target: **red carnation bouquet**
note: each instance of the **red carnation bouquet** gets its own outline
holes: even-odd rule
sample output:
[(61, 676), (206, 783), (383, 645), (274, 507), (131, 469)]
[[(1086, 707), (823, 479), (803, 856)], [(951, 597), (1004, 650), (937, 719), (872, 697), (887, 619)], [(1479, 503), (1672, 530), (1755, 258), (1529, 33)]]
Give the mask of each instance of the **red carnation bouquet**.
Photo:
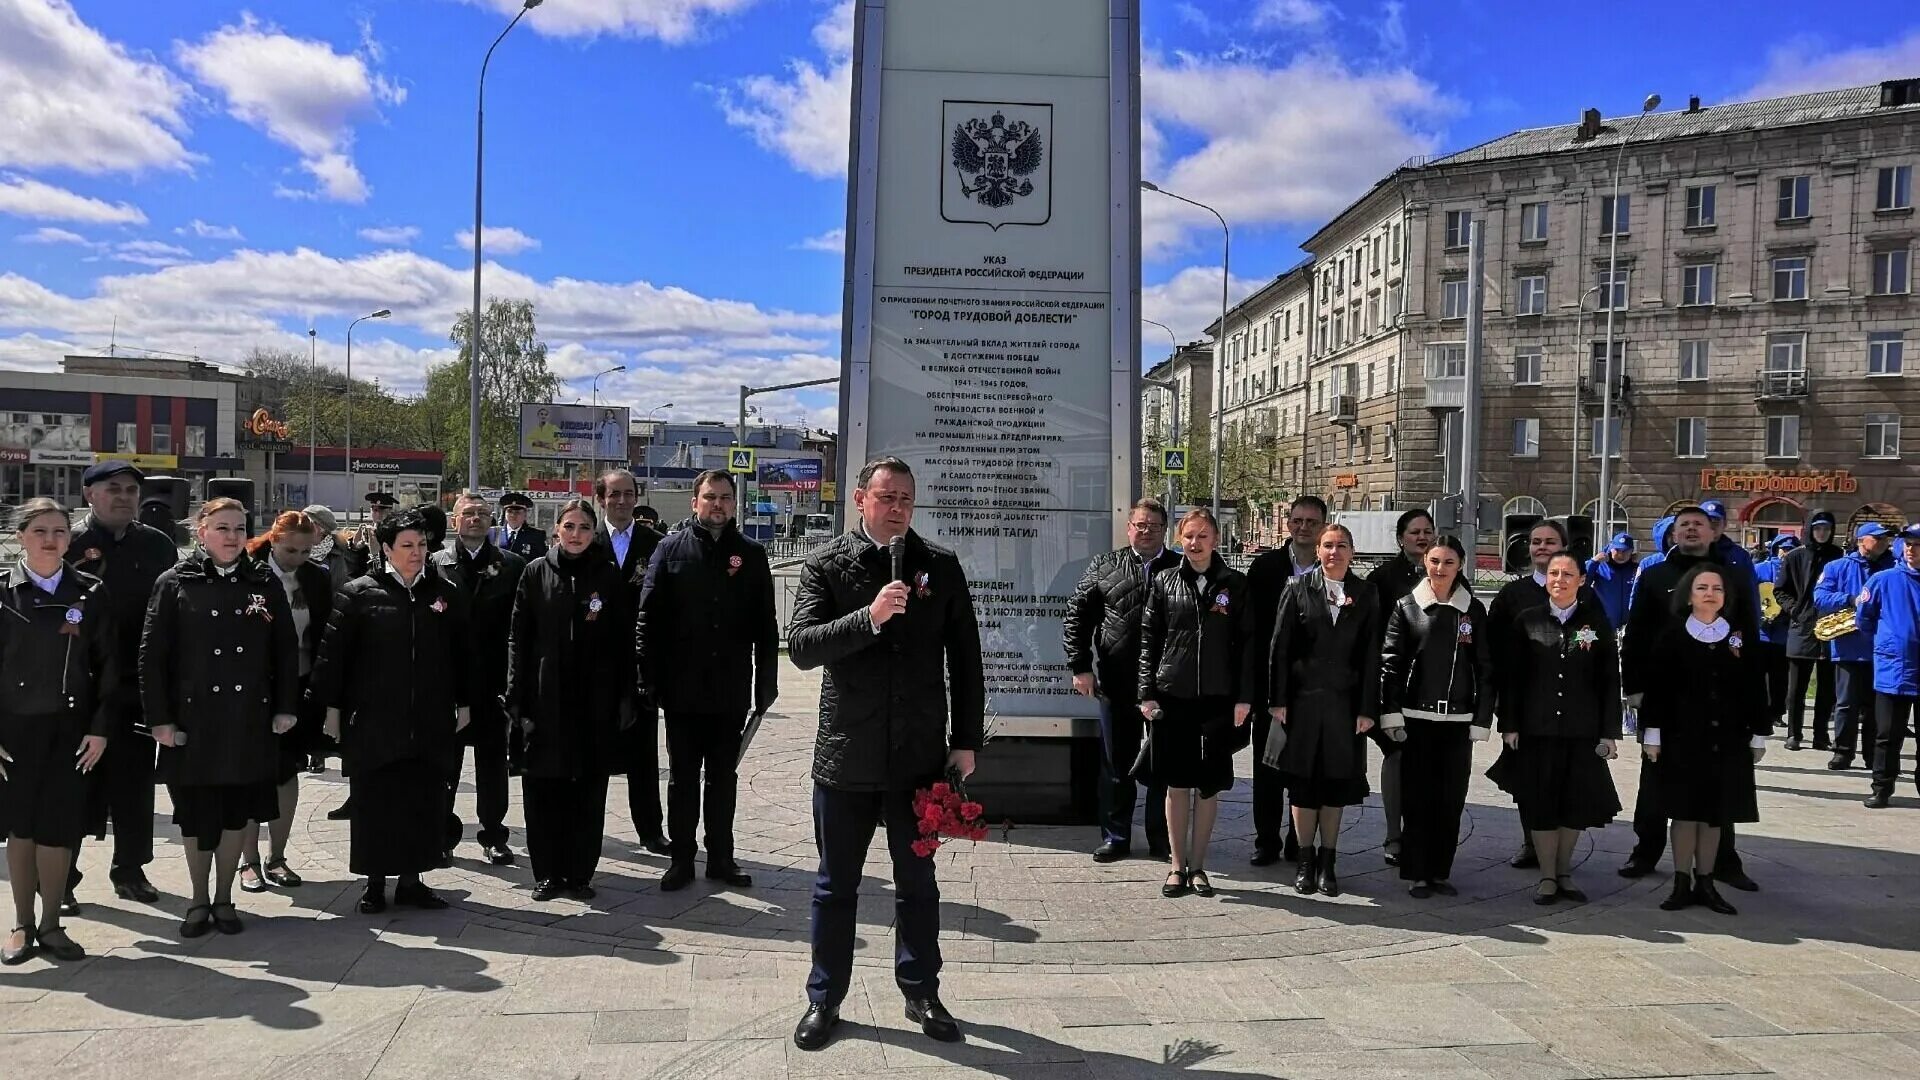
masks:
[(942, 781), (915, 792), (913, 808), (917, 821), (920, 838), (912, 842), (912, 849), (916, 855), (931, 857), (947, 839), (984, 840), (989, 832), (983, 822), (984, 808), (980, 803), (968, 800), (963, 787), (957, 782)]

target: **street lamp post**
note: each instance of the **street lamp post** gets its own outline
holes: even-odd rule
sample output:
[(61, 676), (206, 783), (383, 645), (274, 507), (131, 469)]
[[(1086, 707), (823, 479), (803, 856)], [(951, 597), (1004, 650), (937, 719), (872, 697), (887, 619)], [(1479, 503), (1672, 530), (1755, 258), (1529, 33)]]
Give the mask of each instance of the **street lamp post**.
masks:
[(310, 346), (310, 368), (309, 372), (310, 394), (310, 433), (309, 472), (307, 490), (307, 499), (309, 503), (316, 501), (315, 483), (316, 477), (317, 429), (318, 405), (320, 396), (317, 378), (317, 329), (309, 328)]
[[(651, 483), (654, 473), (652, 449), (656, 440), (654, 436), (658, 433), (658, 429), (650, 427), (648, 442), (646, 448), (646, 492), (650, 495)], [(647, 420), (651, 424), (655, 413), (672, 409), (675, 403), (669, 402), (655, 406), (648, 411)]]
[[(1625, 151), (1639, 125), (1661, 102), (1659, 94), (1650, 94), (1644, 99), (1642, 111), (1624, 133), (1614, 164), (1611, 187), (1613, 217), (1610, 226), (1607, 280), (1605, 284), (1607, 311), (1604, 347), (1601, 426), (1597, 445), (1600, 455), (1599, 497), (1597, 503), (1598, 516), (1606, 520), (1602, 531), (1611, 536), (1614, 518), (1612, 497), (1614, 437), (1611, 429), (1614, 368), (1614, 332), (1617, 280), (1617, 247), (1621, 223), (1619, 197), (1620, 177)], [(1617, 298), (1624, 302), (1626, 295)]]
[(1583, 293), (1579, 300), (1575, 339), (1576, 358), (1573, 364), (1572, 391), (1572, 465), (1570, 473), (1570, 516), (1578, 514), (1578, 484), (1581, 414), (1580, 386), (1582, 374), (1579, 363), (1580, 356), (1589, 354), (1583, 338), (1586, 299), (1599, 291), (1600, 286), (1594, 286)]
[(473, 280), (473, 306), (469, 337), (469, 402), (468, 490), (476, 493), (480, 488), (480, 450), (482, 419), (482, 368), (480, 350), (482, 318), (482, 260), (483, 240), (482, 185), (484, 157), (484, 86), (487, 69), (495, 49), (526, 13), (538, 6), (544, 0), (525, 0), (522, 7), (488, 49), (480, 70), (476, 118), (476, 155)]
[(1222, 423), (1225, 388), (1225, 339), (1230, 279), (1230, 231), (1224, 217), (1212, 207), (1166, 190), (1148, 181), (1140, 181), (1142, 191), (1154, 192), (1207, 211), (1217, 218), (1223, 232), (1222, 284), (1220, 315), (1214, 342), (1215, 389), (1211, 423), (1212, 455), (1212, 489), (1211, 510), (1217, 522), (1220, 511), (1220, 490), (1223, 460), (1223, 436)]
[(609, 374), (626, 371), (625, 365), (616, 365), (594, 375), (592, 385), (592, 404), (594, 415), (594, 441), (592, 449), (591, 466), (593, 476), (597, 479), (599, 459), (597, 455), (600, 424), (598, 413), (598, 383), (601, 378)]
[(347, 332), (346, 371), (345, 456), (344, 462), (348, 487), (348, 506), (343, 509), (350, 514), (355, 504), (354, 475), (352, 453), (352, 414), (353, 384), (351, 368), (353, 331), (359, 322), (371, 319), (385, 319), (391, 315), (390, 309), (383, 308), (354, 320), (350, 323)]

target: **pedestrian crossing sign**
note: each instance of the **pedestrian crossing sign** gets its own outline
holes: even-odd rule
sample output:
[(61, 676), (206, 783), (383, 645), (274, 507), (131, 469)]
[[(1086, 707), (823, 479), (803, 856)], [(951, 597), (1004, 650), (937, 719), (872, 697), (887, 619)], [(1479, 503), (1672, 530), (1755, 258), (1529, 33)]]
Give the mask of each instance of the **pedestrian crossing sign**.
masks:
[(1164, 475), (1175, 476), (1183, 476), (1187, 474), (1187, 449), (1183, 447), (1177, 448), (1164, 448), (1161, 452), (1161, 471)]
[(753, 447), (729, 447), (729, 462), (728, 469), (729, 473), (752, 475), (755, 471), (755, 458), (756, 452)]

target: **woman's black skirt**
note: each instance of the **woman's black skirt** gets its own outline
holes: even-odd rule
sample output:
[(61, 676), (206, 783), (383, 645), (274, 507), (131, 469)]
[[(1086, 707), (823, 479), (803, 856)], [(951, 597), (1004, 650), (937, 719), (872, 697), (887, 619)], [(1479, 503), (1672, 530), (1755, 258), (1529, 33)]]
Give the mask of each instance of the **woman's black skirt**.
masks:
[[(82, 837), (88, 821), (89, 777), (75, 768), (79, 739), (71, 735), (72, 725), (67, 718), (55, 715), (25, 716), (0, 713), (0, 745), (14, 760), (4, 765), (9, 779), (0, 782), (0, 835), (17, 837), (53, 847), (73, 847)], [(104, 775), (93, 782), (106, 783)]]
[(350, 835), (350, 872), (361, 875), (415, 875), (439, 867), (443, 855), (446, 781), (444, 771), (423, 760), (409, 758), (371, 770), (356, 770), (350, 779), (351, 818)]
[(167, 788), (173, 807), (173, 820), (182, 832), (183, 839), (193, 841), (200, 852), (215, 851), (225, 831), (238, 831), (249, 822), (265, 823), (276, 819), (280, 813), (275, 785), (266, 782), (228, 785), (203, 785), (168, 782)]
[(1605, 826), (1622, 810), (1606, 759), (1597, 755), (1598, 738), (1571, 738), (1522, 734), (1516, 747), (1506, 747), (1485, 775), (1516, 800), (1524, 827), (1529, 831), (1596, 828)]
[(1225, 697), (1187, 698), (1166, 697), (1158, 701), (1164, 713), (1160, 719), (1149, 723), (1147, 765), (1151, 778), (1169, 788), (1195, 789), (1201, 798), (1209, 798), (1232, 788), (1234, 781), (1233, 753), (1244, 743), (1245, 728), (1236, 730), (1232, 724), (1234, 701)]

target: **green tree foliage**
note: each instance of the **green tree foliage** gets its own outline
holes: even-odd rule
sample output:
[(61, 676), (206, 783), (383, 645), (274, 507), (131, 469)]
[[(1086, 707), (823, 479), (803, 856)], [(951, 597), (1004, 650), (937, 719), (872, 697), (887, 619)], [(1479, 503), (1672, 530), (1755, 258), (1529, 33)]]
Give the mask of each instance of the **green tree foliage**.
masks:
[[(548, 368), (547, 346), (538, 336), (532, 301), (490, 298), (483, 313), (480, 340), (482, 386), (480, 468), (483, 486), (507, 485), (518, 464), (518, 417), (520, 403), (552, 400), (561, 382)], [(461, 312), (450, 332), (449, 340), (460, 348), (456, 362), (429, 369), (422, 407), (422, 420), (437, 432), (448, 456), (445, 480), (450, 486), (461, 487), (465, 484), (468, 438), (471, 313)]]
[(243, 365), (256, 381), (255, 387), (268, 410), (291, 425), (290, 442), (303, 447), (317, 434), (320, 446), (344, 446), (350, 413), (353, 443), (356, 448), (443, 449), (433, 441), (433, 433), (421, 423), (417, 401), (394, 394), (369, 381), (354, 378), (350, 387), (342, 372), (324, 366), (315, 370), (307, 356), (284, 350), (255, 348)]

